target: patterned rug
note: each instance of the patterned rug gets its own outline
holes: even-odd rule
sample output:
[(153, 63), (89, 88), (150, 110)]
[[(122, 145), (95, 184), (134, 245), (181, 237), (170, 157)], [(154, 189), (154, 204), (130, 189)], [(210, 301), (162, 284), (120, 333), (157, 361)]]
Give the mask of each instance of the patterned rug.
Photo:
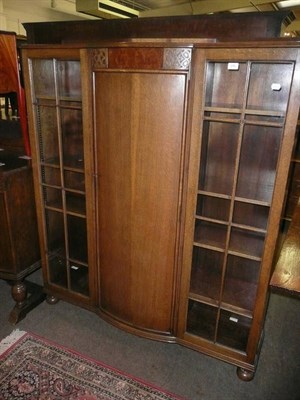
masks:
[(174, 400), (180, 398), (107, 366), (94, 360), (89, 359), (73, 351), (64, 348), (34, 335), (17, 330), (0, 342), (0, 400), (10, 400), (14, 399), (31, 400)]

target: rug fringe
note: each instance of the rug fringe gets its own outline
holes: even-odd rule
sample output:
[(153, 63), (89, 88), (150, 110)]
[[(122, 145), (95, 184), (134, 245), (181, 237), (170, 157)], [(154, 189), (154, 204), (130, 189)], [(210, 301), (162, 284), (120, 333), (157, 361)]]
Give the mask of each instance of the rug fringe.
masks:
[(18, 340), (27, 333), (18, 329), (16, 329), (8, 336), (1, 340), (0, 345), (0, 355), (1, 355)]

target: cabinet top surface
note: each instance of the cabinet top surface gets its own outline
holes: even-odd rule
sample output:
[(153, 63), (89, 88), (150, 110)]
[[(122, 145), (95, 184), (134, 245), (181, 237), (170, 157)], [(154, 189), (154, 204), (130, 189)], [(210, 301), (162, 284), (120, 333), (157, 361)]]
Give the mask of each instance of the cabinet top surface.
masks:
[(221, 49), (230, 48), (240, 49), (247, 48), (300, 48), (300, 40), (296, 39), (277, 39), (258, 41), (236, 42), (219, 42), (213, 39), (182, 38), (166, 39), (161, 38), (155, 39), (147, 39), (139, 38), (137, 39), (106, 41), (101, 41), (96, 44), (75, 43), (55, 44), (27, 44), (21, 45), (22, 49), (77, 49), (98, 48), (107, 47), (105, 48), (124, 47), (124, 48), (131, 47), (180, 47), (203, 48)]

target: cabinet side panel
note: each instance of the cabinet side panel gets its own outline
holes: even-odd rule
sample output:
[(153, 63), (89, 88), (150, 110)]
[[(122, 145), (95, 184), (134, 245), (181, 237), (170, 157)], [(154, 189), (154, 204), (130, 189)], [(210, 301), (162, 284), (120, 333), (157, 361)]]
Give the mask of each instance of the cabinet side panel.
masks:
[(29, 266), (40, 260), (40, 250), (38, 240), (37, 226), (35, 205), (33, 191), (32, 171), (31, 168), (26, 168), (11, 176), (10, 183), (10, 189), (7, 195), (9, 204), (11, 225), (12, 225), (12, 235), (16, 254), (17, 272), (21, 272), (24, 268)]
[(1, 230), (2, 232), (0, 236), (0, 271), (6, 271), (11, 272), (14, 268), (14, 262), (12, 253), (12, 249), (10, 237), (10, 228), (8, 220), (7, 202), (6, 201), (5, 192), (0, 192), (0, 212)]
[(185, 75), (175, 74), (128, 72), (98, 72), (95, 77), (96, 91), (95, 100), (97, 149), (99, 184), (99, 200), (100, 284), (101, 308), (120, 319), (137, 327), (170, 333), (173, 308), (173, 295), (180, 172), (185, 91)]

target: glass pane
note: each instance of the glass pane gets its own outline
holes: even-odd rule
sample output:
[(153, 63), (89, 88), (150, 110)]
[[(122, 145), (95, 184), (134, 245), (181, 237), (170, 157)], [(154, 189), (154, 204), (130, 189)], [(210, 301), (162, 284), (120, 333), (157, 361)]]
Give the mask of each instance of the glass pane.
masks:
[(286, 110), (294, 67), (294, 63), (282, 63), (278, 64), (262, 63), (252, 63), (248, 96), (247, 103), (247, 108), (256, 110), (258, 109), (262, 110), (279, 111), (283, 112)]
[(69, 215), (67, 219), (68, 229), (69, 253), (70, 259), (75, 260), (82, 262), (87, 263), (88, 258), (87, 247), (87, 238), (86, 219)]
[(212, 341), (214, 340), (215, 330), (217, 315), (217, 308), (191, 300), (189, 300), (188, 312), (187, 319), (187, 332), (188, 332)]
[(282, 128), (267, 127), (252, 125), (254, 126), (246, 126), (245, 128), (241, 152), (241, 156), (236, 195), (239, 197), (268, 202), (271, 202), (274, 186), (276, 171), (278, 157), (280, 148), (282, 132)]
[(227, 226), (219, 224), (207, 222), (207, 221), (196, 220), (195, 227), (194, 239), (196, 243), (203, 244), (213, 246), (224, 249), (226, 240), (227, 230)]
[(203, 126), (203, 133), (200, 168), (199, 183), (199, 189), (211, 192), (230, 195), (232, 193), (237, 147), (239, 129), (239, 125), (219, 122), (205, 122)]
[(45, 206), (61, 209), (63, 208), (62, 199), (62, 194), (60, 189), (56, 189), (47, 187), (43, 187), (43, 193)]
[(249, 231), (242, 229), (236, 228), (232, 228), (230, 241), (229, 250), (240, 253), (245, 255), (252, 256), (260, 258), (263, 252), (265, 235), (261, 233)]
[(77, 263), (71, 263), (70, 268), (71, 286), (71, 290), (82, 294), (88, 296), (89, 294), (89, 289), (88, 272), (88, 268)]
[(58, 253), (64, 248), (65, 244), (64, 226), (63, 215), (62, 213), (50, 210), (45, 210), (46, 227), (47, 239), (47, 247), (49, 252), (53, 252)]
[(81, 110), (75, 109), (70, 109), (62, 108), (61, 111), (61, 123), (63, 147), (63, 151), (64, 165), (66, 166), (84, 169), (83, 150), (83, 139), (82, 118), (82, 114)]
[[(228, 107), (237, 108), (242, 107), (246, 77), (247, 67), (246, 63), (211, 62), (207, 64), (207, 75), (206, 80), (207, 84), (206, 93), (206, 106)], [(232, 88), (239, 88), (239, 90), (232, 90)]]
[(221, 284), (222, 272), (223, 259), (224, 257), (222, 253), (217, 252), (205, 249), (194, 247), (193, 252), (192, 270), (191, 277), (190, 288), (190, 292), (202, 296), (218, 301), (219, 300)]
[(81, 98), (81, 89), (80, 66), (80, 61), (59, 60), (61, 61), (57, 61), (58, 79), (58, 84), (60, 98), (61, 97)]
[(249, 311), (253, 311), (255, 301), (260, 269), (260, 262), (233, 256), (229, 256), (228, 258), (225, 278), (223, 296), (222, 301), (226, 303)]
[(55, 87), (54, 68), (53, 59), (31, 59), (32, 67), (32, 73), (33, 77), (32, 81), (34, 85), (34, 89), (36, 97), (43, 96), (55, 97)]
[(229, 215), (230, 201), (225, 199), (218, 198), (210, 196), (198, 195), (197, 208), (197, 215), (218, 220), (225, 221), (229, 221)]
[(64, 180), (65, 188), (68, 189), (78, 190), (84, 192), (85, 190), (85, 177), (83, 172), (74, 172), (66, 170), (64, 172)]
[(40, 147), (40, 151), (41, 161), (58, 165), (59, 163), (59, 156), (58, 133), (57, 124), (56, 109), (53, 107), (48, 107), (40, 106), (36, 108), (37, 118), (37, 124), (39, 139)]
[(223, 310), (222, 310), (220, 314), (220, 318), (217, 337), (217, 342), (226, 346), (242, 351), (246, 351), (247, 343), (252, 320), (249, 318), (236, 314)]
[(257, 228), (263, 229), (267, 229), (267, 225), (269, 213), (269, 207), (252, 204), (241, 202), (236, 201), (234, 206), (233, 221), (234, 223)]
[(68, 284), (67, 279), (67, 270), (65, 254), (63, 252), (59, 252), (57, 253), (53, 253), (49, 256), (48, 260), (49, 264), (49, 279), (50, 283), (51, 283), (67, 288)]
[(68, 192), (66, 192), (66, 205), (67, 211), (78, 213), (84, 215), (85, 215), (86, 208), (85, 205), (85, 196), (80, 194)]
[(61, 187), (61, 185), (60, 170), (57, 168), (41, 166), (41, 168), (42, 182), (49, 185)]

